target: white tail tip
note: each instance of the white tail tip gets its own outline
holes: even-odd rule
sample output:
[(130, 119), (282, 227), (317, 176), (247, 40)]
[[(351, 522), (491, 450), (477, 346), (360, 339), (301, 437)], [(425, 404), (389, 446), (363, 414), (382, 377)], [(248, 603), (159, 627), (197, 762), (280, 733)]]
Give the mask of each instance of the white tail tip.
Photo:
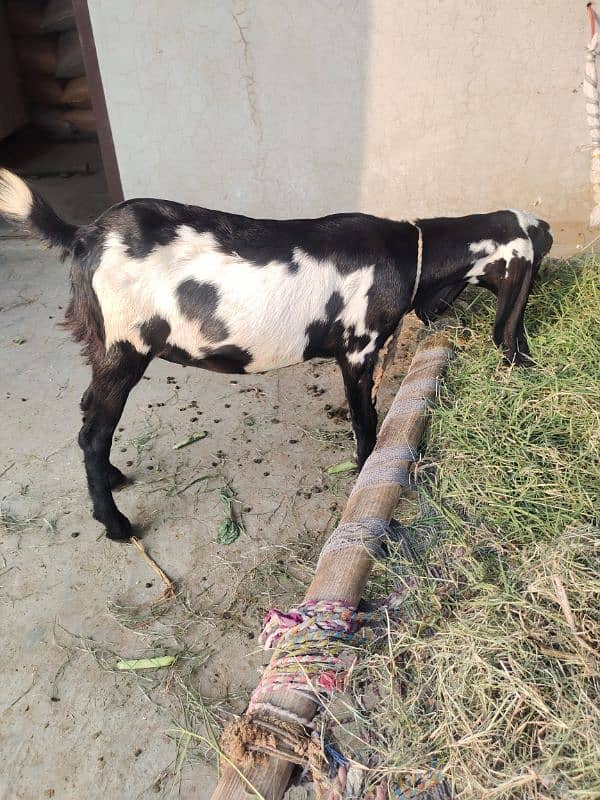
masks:
[(0, 214), (17, 222), (23, 222), (27, 220), (30, 214), (33, 202), (33, 197), (31, 192), (26, 183), (16, 175), (8, 170), (0, 167)]

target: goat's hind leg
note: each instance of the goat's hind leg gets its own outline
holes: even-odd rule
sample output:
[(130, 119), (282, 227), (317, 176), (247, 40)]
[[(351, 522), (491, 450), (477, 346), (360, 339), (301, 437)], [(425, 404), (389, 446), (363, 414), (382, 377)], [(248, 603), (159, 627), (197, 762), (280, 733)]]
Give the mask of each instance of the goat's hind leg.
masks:
[(117, 491), (130, 483), (130, 479), (125, 475), (115, 466), (109, 462), (108, 471), (109, 486), (112, 491)]
[[(115, 491), (122, 488), (130, 482), (128, 478), (115, 466), (109, 462), (108, 470), (109, 486), (112, 491)], [(81, 400), (80, 407), (84, 415), (89, 411), (93, 396), (94, 383), (92, 382), (83, 395)]]
[(92, 382), (82, 398), (82, 409), (84, 413), (84, 420), (79, 436), (79, 443), (83, 451), (88, 487), (93, 506), (93, 517), (106, 526), (107, 535), (110, 539), (124, 541), (131, 537), (131, 523), (119, 510), (114, 502), (112, 490), (124, 480), (122, 473), (109, 462), (113, 434), (120, 418), (130, 391), (140, 380), (151, 357), (138, 352), (128, 343), (123, 342), (111, 347), (100, 363), (94, 364)]

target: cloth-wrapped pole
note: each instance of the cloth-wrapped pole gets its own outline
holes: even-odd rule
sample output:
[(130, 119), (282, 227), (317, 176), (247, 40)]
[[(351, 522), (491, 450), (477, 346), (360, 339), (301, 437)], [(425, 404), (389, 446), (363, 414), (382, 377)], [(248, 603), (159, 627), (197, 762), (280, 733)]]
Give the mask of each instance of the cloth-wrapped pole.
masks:
[(587, 8), (590, 25), (590, 40), (587, 48), (585, 64), (585, 75), (583, 88), (586, 104), (586, 110), (588, 125), (590, 130), (591, 144), (590, 181), (591, 182), (593, 206), (590, 215), (590, 226), (592, 227), (600, 225), (600, 100), (598, 88), (597, 63), (596, 59), (600, 51), (599, 47), (596, 15), (592, 3), (588, 3)]
[[(318, 707), (319, 690), (336, 690), (336, 660), (341, 641), (352, 635), (352, 616), (358, 606), (376, 555), (379, 551), (402, 492), (408, 486), (410, 469), (416, 458), (428, 410), (435, 400), (438, 380), (443, 373), (451, 355), (446, 334), (440, 333), (428, 337), (420, 345), (381, 427), (375, 448), (358, 476), (339, 524), (325, 543), (311, 584), (301, 606), (286, 613), (273, 612), (267, 617), (263, 640), (278, 648), (252, 696), (248, 711), (223, 734), (222, 774), (212, 800), (246, 800), (249, 793), (271, 800), (280, 800), (286, 790), (294, 764), (310, 762), (315, 755), (309, 739), (310, 723)], [(328, 671), (303, 684), (286, 675), (285, 646), (287, 637), (309, 642), (324, 628), (332, 633), (321, 659)], [(305, 672), (315, 671), (313, 654)]]

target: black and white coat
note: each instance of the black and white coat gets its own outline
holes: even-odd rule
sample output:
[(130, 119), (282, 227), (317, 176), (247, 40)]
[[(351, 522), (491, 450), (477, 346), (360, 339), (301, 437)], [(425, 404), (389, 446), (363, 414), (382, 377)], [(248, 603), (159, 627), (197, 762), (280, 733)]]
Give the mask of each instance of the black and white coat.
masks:
[[(379, 350), (411, 308), (426, 322), (448, 307), (469, 283), (482, 286), (498, 295), (493, 337), (509, 364), (530, 362), (523, 320), (532, 280), (552, 241), (548, 224), (525, 212), (507, 210), (455, 218), (421, 219), (414, 223), (354, 213), (299, 220), (260, 220), (168, 201), (139, 198), (113, 206), (90, 225), (78, 227), (67, 224), (18, 177), (5, 170), (0, 171), (0, 213), (34, 230), (43, 239), (72, 257), (70, 302), (65, 322), (84, 349), (92, 368), (92, 380), (82, 399), (84, 422), (80, 435), (94, 514), (106, 527), (109, 538), (128, 539), (132, 527), (113, 502), (112, 491), (125, 478), (109, 461), (112, 437), (129, 393), (154, 357), (220, 372), (252, 373), (285, 367), (315, 357), (335, 357), (342, 371), (361, 467), (375, 444), (377, 416), (371, 396), (373, 372)], [(422, 271), (416, 287), (419, 228), (423, 242)]]

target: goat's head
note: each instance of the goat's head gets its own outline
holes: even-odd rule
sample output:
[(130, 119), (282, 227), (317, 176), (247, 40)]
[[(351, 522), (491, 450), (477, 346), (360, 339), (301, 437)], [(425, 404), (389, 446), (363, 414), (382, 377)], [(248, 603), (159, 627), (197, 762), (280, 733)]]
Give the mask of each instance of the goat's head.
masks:
[(490, 273), (485, 276), (487, 282), (481, 282), (497, 295), (497, 305), (493, 331), (493, 339), (497, 346), (502, 348), (506, 363), (531, 367), (534, 363), (531, 357), (524, 326), (524, 315), (530, 292), (542, 260), (552, 248), (553, 240), (548, 223), (539, 219), (536, 225), (529, 226), (527, 231), (532, 245), (533, 252), (531, 260), (517, 253), (503, 266), (490, 269)]
[[(506, 363), (527, 366), (533, 365), (524, 327), (524, 314), (533, 281), (538, 272), (542, 259), (550, 251), (553, 241), (548, 223), (540, 219), (536, 225), (529, 227), (528, 231), (531, 247), (527, 255), (515, 249), (511, 258), (491, 261), (477, 280), (478, 285), (488, 289), (498, 297), (493, 332), (494, 343), (503, 350)], [(465, 274), (453, 275), (455, 281), (419, 299), (414, 309), (417, 316), (426, 324), (430, 324), (448, 309), (468, 285)]]

